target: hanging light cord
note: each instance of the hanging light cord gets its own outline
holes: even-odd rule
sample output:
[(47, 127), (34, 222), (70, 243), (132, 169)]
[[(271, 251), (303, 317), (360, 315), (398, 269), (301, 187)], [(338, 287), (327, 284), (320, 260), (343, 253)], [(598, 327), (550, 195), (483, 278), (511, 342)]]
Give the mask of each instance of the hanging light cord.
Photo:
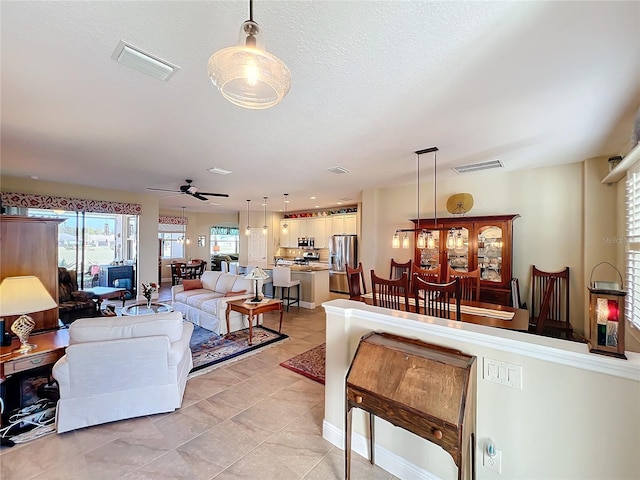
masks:
[(437, 156), (437, 151), (434, 151), (434, 227), (438, 228), (437, 227), (437, 203), (436, 205), (437, 197), (437, 172), (436, 168), (437, 160), (436, 162)]
[(253, 21), (253, 0), (249, 0), (249, 19), (252, 23)]

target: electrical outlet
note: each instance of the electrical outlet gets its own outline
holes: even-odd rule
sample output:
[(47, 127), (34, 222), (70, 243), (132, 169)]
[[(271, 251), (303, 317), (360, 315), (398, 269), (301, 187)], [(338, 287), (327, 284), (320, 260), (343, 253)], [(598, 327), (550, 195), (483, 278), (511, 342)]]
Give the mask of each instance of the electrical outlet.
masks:
[(501, 472), (501, 451), (496, 449), (496, 454), (492, 457), (488, 454), (486, 450), (484, 450), (483, 455), (483, 466), (489, 469), (500, 474)]

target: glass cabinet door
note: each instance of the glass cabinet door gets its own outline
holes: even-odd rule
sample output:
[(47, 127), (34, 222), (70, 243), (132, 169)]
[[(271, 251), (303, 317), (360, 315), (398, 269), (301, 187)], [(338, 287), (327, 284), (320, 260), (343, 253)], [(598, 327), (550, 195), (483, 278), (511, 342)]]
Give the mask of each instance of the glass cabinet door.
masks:
[(502, 227), (494, 225), (481, 226), (478, 230), (478, 266), (480, 270), (480, 279), (485, 281), (496, 282), (502, 282), (502, 264), (503, 260), (502, 256), (503, 236), (503, 232)]
[(440, 235), (438, 231), (431, 231), (432, 241), (433, 245), (430, 245), (430, 242), (427, 242), (427, 248), (420, 250), (420, 267), (426, 269), (430, 269), (438, 267), (440, 261), (439, 257), (440, 247)]
[(445, 246), (448, 260), (448, 264), (452, 270), (463, 272), (469, 272), (469, 230), (463, 227), (461, 228), (451, 229), (446, 233)]

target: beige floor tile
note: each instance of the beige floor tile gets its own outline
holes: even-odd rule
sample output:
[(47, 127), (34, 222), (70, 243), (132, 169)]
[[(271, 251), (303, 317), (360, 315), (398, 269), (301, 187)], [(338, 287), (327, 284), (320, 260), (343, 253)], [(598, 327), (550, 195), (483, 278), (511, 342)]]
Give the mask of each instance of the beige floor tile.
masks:
[(187, 382), (195, 391), (199, 395), (203, 398), (207, 398), (229, 387), (239, 383), (242, 381), (233, 371), (221, 367), (204, 374), (193, 377)]
[(208, 398), (207, 401), (213, 405), (218, 414), (228, 419), (234, 416), (259, 402), (267, 396), (267, 394), (246, 382), (242, 382), (231, 387)]
[(269, 437), (280, 430), (294, 419), (298, 417), (290, 405), (284, 402), (269, 397), (232, 418), (232, 422), (255, 441), (260, 444)]
[(242, 360), (230, 364), (223, 369), (226, 371), (233, 372), (234, 375), (243, 380), (256, 376), (271, 368), (270, 365), (263, 362), (254, 355)]
[[(304, 478), (304, 480), (342, 480), (344, 477), (344, 452), (338, 448), (334, 447), (329, 454), (322, 459)], [(353, 454), (351, 462), (351, 480), (390, 480), (392, 475), (375, 465), (371, 465), (367, 460), (357, 454)]]
[(273, 456), (265, 447), (259, 447), (245, 456), (236, 463), (215, 478), (219, 480), (254, 479), (265, 480), (296, 480), (300, 478), (298, 474), (289, 469), (286, 464), (280, 462), (278, 458)]

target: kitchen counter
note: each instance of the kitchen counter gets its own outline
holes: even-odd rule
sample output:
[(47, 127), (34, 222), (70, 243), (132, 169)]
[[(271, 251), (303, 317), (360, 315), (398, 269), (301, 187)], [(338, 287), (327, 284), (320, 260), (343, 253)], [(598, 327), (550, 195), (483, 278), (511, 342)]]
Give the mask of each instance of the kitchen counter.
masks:
[[(300, 307), (304, 308), (313, 309), (320, 306), (324, 302), (330, 300), (329, 283), (329, 266), (328, 265), (288, 265), (291, 269), (291, 274), (292, 280), (300, 280)], [(264, 270), (271, 278), (274, 265), (269, 265)], [(295, 286), (290, 293), (295, 297)], [(280, 295), (280, 289), (277, 294)]]

